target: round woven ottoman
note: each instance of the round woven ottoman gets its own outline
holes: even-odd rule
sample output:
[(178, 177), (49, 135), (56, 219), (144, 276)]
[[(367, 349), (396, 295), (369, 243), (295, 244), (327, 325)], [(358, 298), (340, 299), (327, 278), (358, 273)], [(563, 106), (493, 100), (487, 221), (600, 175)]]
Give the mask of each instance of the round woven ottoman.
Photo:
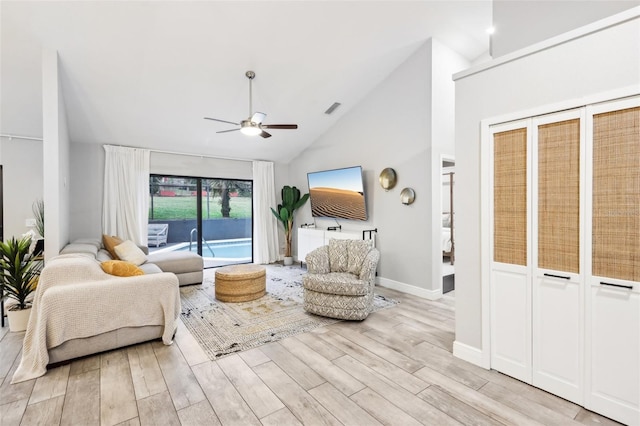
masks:
[(215, 271), (215, 296), (219, 301), (226, 302), (242, 302), (254, 300), (263, 296), (266, 292), (266, 271), (263, 266), (251, 264), (245, 265), (233, 265), (220, 268)]

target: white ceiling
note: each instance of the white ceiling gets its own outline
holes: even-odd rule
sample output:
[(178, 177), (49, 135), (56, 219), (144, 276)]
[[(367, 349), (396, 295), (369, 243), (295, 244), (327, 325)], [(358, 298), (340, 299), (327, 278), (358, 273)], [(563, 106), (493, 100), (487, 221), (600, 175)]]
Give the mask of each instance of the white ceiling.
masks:
[[(1, 1), (1, 29), (0, 132), (42, 137), (41, 48), (57, 49), (61, 65), (62, 84), (71, 141), (86, 143), (107, 143), (218, 156), (288, 162), (313, 142), (426, 41), (432, 36), (472, 61), (488, 50), (489, 38), (485, 31), (491, 23), (491, 1), (297, 1), (93, 2), (84, 1), (60, 2)], [(206, 116), (237, 122), (249, 116), (247, 70), (254, 70), (254, 109), (267, 113), (266, 124), (297, 123), (299, 130), (271, 130), (272, 138), (249, 137), (238, 133), (215, 134), (231, 126), (202, 119)], [(323, 113), (335, 101), (343, 104), (331, 117)]]

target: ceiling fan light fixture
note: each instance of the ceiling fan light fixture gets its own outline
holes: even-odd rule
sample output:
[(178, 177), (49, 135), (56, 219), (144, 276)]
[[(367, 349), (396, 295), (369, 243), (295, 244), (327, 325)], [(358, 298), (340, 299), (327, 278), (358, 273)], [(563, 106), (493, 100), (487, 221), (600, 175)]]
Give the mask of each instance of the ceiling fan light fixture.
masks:
[(249, 118), (243, 120), (239, 123), (208, 117), (204, 117), (205, 119), (224, 123), (234, 125), (239, 127), (232, 129), (219, 131), (215, 133), (227, 133), (240, 130), (241, 133), (250, 136), (255, 136), (259, 135), (263, 138), (270, 138), (272, 135), (263, 129), (296, 129), (298, 128), (297, 124), (262, 124), (262, 123), (267, 114), (260, 112), (253, 112), (252, 95), (252, 81), (255, 77), (255, 73), (252, 71), (247, 71), (245, 75), (249, 80)]
[(260, 128), (259, 124), (251, 121), (245, 120), (241, 122), (241, 127), (240, 131), (244, 134), (250, 136), (254, 136), (258, 135), (262, 133), (262, 129)]

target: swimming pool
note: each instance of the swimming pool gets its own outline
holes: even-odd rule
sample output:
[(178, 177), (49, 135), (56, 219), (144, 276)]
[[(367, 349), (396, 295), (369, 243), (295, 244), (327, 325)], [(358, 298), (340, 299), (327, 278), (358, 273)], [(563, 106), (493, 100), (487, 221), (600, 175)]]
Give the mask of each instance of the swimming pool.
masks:
[[(251, 240), (242, 240), (236, 241), (231, 240), (227, 241), (215, 241), (203, 242), (203, 257), (230, 259), (246, 259), (251, 260), (252, 256), (252, 244)], [(189, 244), (187, 243), (184, 247), (178, 248), (179, 251), (189, 251)], [(191, 247), (192, 252), (197, 252), (197, 244), (193, 243)]]

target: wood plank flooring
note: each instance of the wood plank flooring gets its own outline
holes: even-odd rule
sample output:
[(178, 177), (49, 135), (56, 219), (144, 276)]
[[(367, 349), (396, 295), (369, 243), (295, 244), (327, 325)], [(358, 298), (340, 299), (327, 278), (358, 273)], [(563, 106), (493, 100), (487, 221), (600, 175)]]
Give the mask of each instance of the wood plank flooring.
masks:
[(9, 382), (19, 362), (23, 333), (9, 333), (6, 327), (0, 329), (0, 425), (278, 425), (486, 425), (613, 425), (617, 423), (543, 391), (496, 372), (482, 369), (452, 356), (455, 314), (453, 292), (434, 302), (378, 287), (378, 292), (401, 301), (398, 305), (372, 314), (363, 322), (341, 322), (211, 362), (184, 325), (180, 324), (175, 344), (167, 346), (155, 341), (88, 357), (51, 369), (41, 378), (13, 385)]

